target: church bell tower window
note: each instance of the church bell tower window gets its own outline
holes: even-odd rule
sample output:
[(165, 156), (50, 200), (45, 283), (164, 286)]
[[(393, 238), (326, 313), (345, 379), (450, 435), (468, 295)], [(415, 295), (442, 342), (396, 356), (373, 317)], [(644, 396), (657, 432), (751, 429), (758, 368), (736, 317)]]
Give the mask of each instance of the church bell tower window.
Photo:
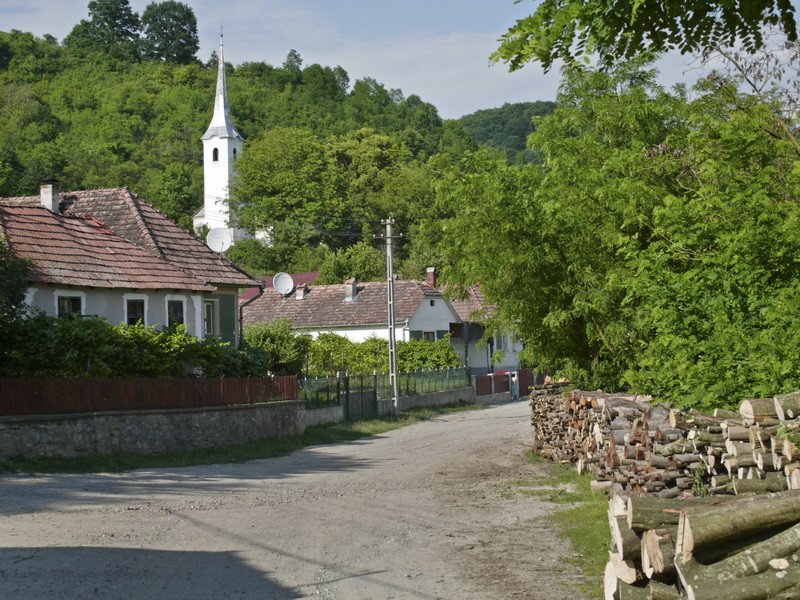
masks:
[(218, 148), (213, 148), (212, 153), (212, 161), (217, 162), (219, 159), (219, 153)]

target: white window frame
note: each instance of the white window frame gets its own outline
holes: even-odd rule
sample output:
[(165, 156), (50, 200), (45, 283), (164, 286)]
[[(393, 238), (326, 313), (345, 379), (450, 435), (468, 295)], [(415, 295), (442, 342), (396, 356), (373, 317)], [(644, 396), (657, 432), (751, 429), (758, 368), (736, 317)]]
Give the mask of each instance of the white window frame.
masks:
[(86, 293), (81, 291), (62, 289), (57, 289), (53, 291), (54, 303), (54, 316), (59, 317), (59, 297), (79, 297), (81, 300), (81, 308), (80, 315), (86, 314)]
[(166, 295), (164, 303), (165, 311), (165, 326), (169, 326), (169, 302), (181, 302), (182, 306), (183, 320), (183, 324), (188, 326), (189, 322), (187, 308), (187, 297), (182, 295)]
[[(220, 336), (220, 301), (216, 299), (203, 298), (203, 311), (202, 315), (203, 323), (203, 336)], [(206, 310), (206, 305), (212, 305), (212, 315), (213, 321), (212, 326), (212, 331), (208, 331), (207, 327)]]
[(150, 324), (148, 323), (149, 305), (149, 296), (145, 294), (139, 294), (127, 293), (123, 295), (123, 303), (124, 319), (123, 323), (127, 325), (129, 321), (128, 308), (128, 300), (144, 300), (144, 316), (143, 323), (146, 327)]
[(436, 341), (436, 331), (423, 331), (422, 340), (425, 341), (433, 343), (437, 342)]

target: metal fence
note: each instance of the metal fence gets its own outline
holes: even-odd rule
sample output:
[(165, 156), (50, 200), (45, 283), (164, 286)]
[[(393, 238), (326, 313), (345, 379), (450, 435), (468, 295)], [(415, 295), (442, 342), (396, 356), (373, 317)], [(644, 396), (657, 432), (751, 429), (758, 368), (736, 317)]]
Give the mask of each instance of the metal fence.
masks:
[[(471, 386), (471, 380), (468, 368), (456, 368), (398, 373), (397, 380), (398, 396), (409, 396)], [(378, 397), (386, 399), (391, 399), (391, 390), (389, 374), (379, 374), (377, 386)]]
[(187, 378), (169, 379), (119, 378), (112, 379), (18, 378), (0, 378), (0, 416), (58, 414), (155, 409), (192, 408), (218, 406), (245, 405), (298, 398), (297, 378), (293, 376), (283, 377), (266, 377), (199, 379)]
[[(368, 411), (363, 406), (371, 395), (375, 403), (379, 399), (391, 399), (391, 393), (389, 374), (357, 375), (341, 374), (336, 376), (299, 379), (298, 383), (300, 398), (305, 400), (307, 408), (322, 408), (342, 405), (352, 418), (356, 413), (362, 414)], [(398, 373), (398, 396), (408, 396), (471, 386), (471, 379), (466, 368), (447, 369)]]

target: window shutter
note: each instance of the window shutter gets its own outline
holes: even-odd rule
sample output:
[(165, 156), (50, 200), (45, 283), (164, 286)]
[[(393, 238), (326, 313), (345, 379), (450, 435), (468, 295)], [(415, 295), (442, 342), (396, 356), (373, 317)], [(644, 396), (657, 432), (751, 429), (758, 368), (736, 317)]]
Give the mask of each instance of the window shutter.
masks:
[(438, 340), (442, 339), (451, 332), (448, 331), (450, 330), (437, 330), (436, 333), (436, 339)]
[(421, 330), (410, 330), (409, 335), (410, 335), (410, 339), (415, 340), (422, 340), (423, 338), (423, 331)]

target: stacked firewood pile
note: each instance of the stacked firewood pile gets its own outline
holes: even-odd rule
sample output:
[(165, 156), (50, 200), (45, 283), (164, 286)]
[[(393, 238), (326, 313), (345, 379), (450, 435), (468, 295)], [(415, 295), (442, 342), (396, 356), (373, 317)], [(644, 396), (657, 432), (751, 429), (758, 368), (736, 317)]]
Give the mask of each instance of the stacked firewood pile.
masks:
[(610, 394), (600, 392), (573, 391), (564, 397), (547, 390), (534, 390), (531, 395), (534, 450), (541, 456), (563, 463), (575, 463), (578, 472), (590, 471), (596, 481), (595, 486), (630, 495), (648, 495), (670, 498), (703, 495), (765, 493), (800, 488), (800, 448), (792, 441), (800, 431), (800, 392), (772, 398), (742, 401), (739, 412), (717, 410), (714, 414), (680, 410), (661, 403), (654, 403), (649, 396)]
[(800, 599), (800, 489), (767, 494), (677, 499), (611, 494), (608, 512), (612, 535), (612, 543), (604, 579), (605, 599), (673, 599), (677, 598), (727, 600)]

